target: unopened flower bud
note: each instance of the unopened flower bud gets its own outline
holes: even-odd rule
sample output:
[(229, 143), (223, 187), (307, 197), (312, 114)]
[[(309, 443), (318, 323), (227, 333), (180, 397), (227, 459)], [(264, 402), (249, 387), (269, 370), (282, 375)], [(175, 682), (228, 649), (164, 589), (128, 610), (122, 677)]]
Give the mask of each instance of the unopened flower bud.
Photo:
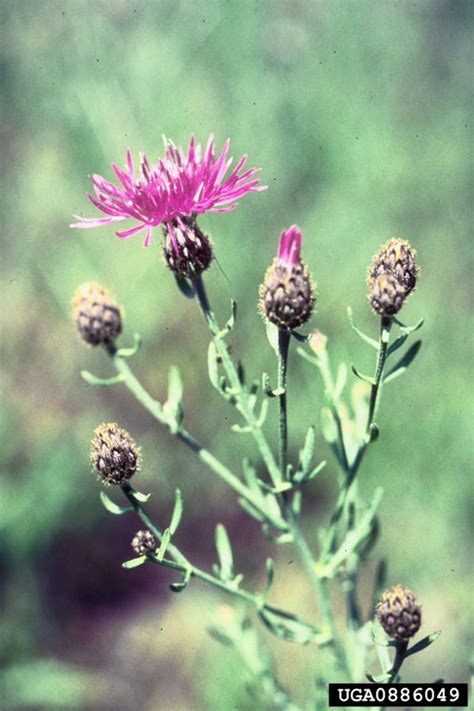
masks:
[(369, 283), (374, 280), (380, 275), (389, 274), (393, 275), (405, 290), (407, 296), (415, 287), (417, 277), (420, 271), (415, 262), (416, 252), (411, 246), (408, 241), (397, 238), (392, 238), (380, 248), (379, 252), (375, 255), (369, 268)]
[(109, 346), (113, 344), (122, 331), (121, 313), (119, 308), (111, 294), (97, 283), (89, 282), (81, 285), (77, 290), (73, 298), (73, 316), (80, 336), (86, 343), (92, 346)]
[(306, 266), (300, 257), (302, 235), (298, 226), (294, 225), (281, 234), (277, 256), (267, 271), (263, 283), (260, 288), (260, 297), (259, 308), (262, 314), (266, 319), (280, 328), (290, 331), (305, 324), (311, 317), (315, 303), (314, 289), (311, 278)]
[(164, 256), (169, 269), (179, 276), (190, 278), (203, 272), (210, 266), (213, 256), (210, 240), (200, 229), (194, 220), (185, 221), (180, 218), (175, 225), (164, 227)]
[(140, 450), (128, 432), (114, 423), (107, 423), (99, 426), (95, 431), (91, 446), (91, 462), (93, 470), (97, 472), (105, 484), (123, 484), (132, 477), (139, 468), (140, 460)]
[(131, 541), (131, 545), (134, 551), (139, 555), (146, 555), (155, 552), (158, 547), (158, 544), (156, 539), (152, 532), (148, 530), (139, 530), (135, 535)]
[(313, 331), (309, 340), (309, 345), (313, 352), (318, 356), (322, 354), (326, 349), (328, 337), (320, 331), (318, 330)]
[(400, 585), (396, 585), (385, 591), (382, 596), (376, 608), (376, 612), (377, 618), (387, 635), (391, 638), (397, 640), (407, 640), (416, 634), (420, 627), (421, 623), (421, 606), (412, 591), (405, 587)]
[(401, 309), (405, 302), (407, 296), (407, 292), (394, 275), (389, 273), (384, 273), (372, 280), (369, 286), (369, 291), (368, 298), (374, 311), (382, 316), (390, 317), (396, 314)]

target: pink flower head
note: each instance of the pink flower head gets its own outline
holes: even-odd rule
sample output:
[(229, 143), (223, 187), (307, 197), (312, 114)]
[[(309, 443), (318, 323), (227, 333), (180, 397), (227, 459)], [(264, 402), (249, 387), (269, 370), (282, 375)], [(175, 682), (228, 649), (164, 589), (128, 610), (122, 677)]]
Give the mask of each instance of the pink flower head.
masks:
[(259, 185), (260, 179), (255, 177), (260, 169), (251, 168), (241, 172), (247, 160), (245, 154), (226, 177), (234, 158), (228, 158), (230, 139), (226, 141), (219, 157), (214, 156), (214, 139), (211, 134), (204, 152), (192, 135), (187, 156), (181, 147), (177, 147), (169, 140), (165, 139), (165, 156), (151, 166), (145, 154), (141, 155), (140, 167), (137, 177), (130, 149), (127, 150), (127, 164), (125, 170), (113, 163), (112, 168), (121, 185), (116, 185), (99, 175), (91, 175), (95, 195), (88, 194), (89, 200), (107, 216), (91, 219), (74, 216), (78, 221), (70, 226), (76, 228), (91, 228), (118, 222), (132, 217), (140, 224), (123, 231), (116, 231), (118, 237), (125, 239), (141, 231), (146, 230), (144, 245), (150, 246), (154, 227), (165, 225), (177, 249), (177, 243), (173, 227), (184, 228), (184, 221), (206, 212), (228, 212), (236, 208), (238, 199), (247, 193), (260, 191), (268, 187)]
[(281, 262), (293, 265), (297, 265), (301, 262), (300, 253), (301, 249), (302, 235), (301, 231), (297, 225), (293, 225), (287, 230), (282, 232), (280, 238), (277, 256), (277, 259)]

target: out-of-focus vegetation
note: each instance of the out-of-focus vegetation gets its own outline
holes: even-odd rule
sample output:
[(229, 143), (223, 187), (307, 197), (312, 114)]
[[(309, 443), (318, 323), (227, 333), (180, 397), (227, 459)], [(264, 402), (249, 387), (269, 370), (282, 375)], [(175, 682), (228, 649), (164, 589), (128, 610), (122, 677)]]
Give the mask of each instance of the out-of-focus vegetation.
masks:
[[(407, 237), (417, 249), (423, 275), (402, 316), (409, 322), (425, 315), (424, 348), (410, 372), (385, 390), (380, 420), (382, 435), (364, 464), (363, 487), (385, 486), (382, 536), (366, 572), (367, 606), (373, 566), (380, 554), (390, 558), (389, 581), (410, 585), (424, 604), (424, 632), (442, 628), (439, 642), (403, 668), (408, 681), (467, 680), (469, 641), (469, 504), (472, 451), (472, 149), (472, 2), (457, 0), (419, 2), (333, 0), (284, 2), (267, 0), (65, 1), (7, 0), (2, 6), (3, 172), (2, 208), (3, 428), (0, 510), (1, 546), (0, 708), (7, 710), (135, 711), (255, 708), (231, 651), (223, 649), (205, 633), (220, 597), (194, 584), (178, 597), (168, 591), (168, 573), (148, 565), (133, 572), (120, 569), (137, 523), (109, 516), (98, 503), (99, 486), (88, 470), (88, 448), (93, 429), (99, 422), (116, 420), (137, 438), (145, 456), (140, 488), (153, 490), (155, 511), (167, 518), (176, 484), (183, 490), (187, 515), (178, 536), (181, 547), (204, 565), (211, 563), (214, 523), (224, 519), (240, 544), (236, 560), (250, 587), (261, 584), (264, 558), (273, 550), (238, 508), (232, 494), (142, 411), (123, 387), (97, 391), (78, 377), (83, 366), (101, 375), (112, 374), (106, 355), (82, 347), (70, 321), (70, 296), (80, 282), (95, 279), (114, 291), (126, 311), (125, 344), (139, 331), (145, 344), (133, 364), (151, 391), (163, 398), (169, 364), (176, 363), (184, 374), (187, 427), (228, 462), (238, 465), (243, 441), (228, 431), (233, 415), (211, 392), (206, 373), (207, 334), (192, 304), (180, 296), (160, 256), (159, 239), (146, 251), (139, 237), (121, 243), (110, 228), (81, 232), (67, 229), (72, 213), (96, 214), (85, 196), (90, 172), (111, 176), (110, 161), (123, 162), (126, 146), (159, 157), (163, 133), (184, 144), (193, 131), (201, 142), (213, 131), (220, 144), (230, 135), (235, 156), (247, 151), (251, 165), (261, 165), (268, 192), (244, 198), (234, 214), (205, 216), (199, 224), (211, 232), (217, 257), (206, 282), (221, 320), (228, 315), (231, 296), (240, 304), (233, 351), (244, 354), (250, 376), (275, 367), (256, 305), (258, 284), (275, 251), (279, 231), (296, 221), (304, 231), (304, 255), (318, 283), (318, 311), (312, 323), (328, 335), (332, 357), (370, 368), (367, 352), (347, 327), (346, 306), (351, 304), (360, 326), (375, 333), (378, 325), (366, 301), (365, 273), (372, 253), (391, 235)], [(294, 456), (310, 423), (317, 422), (323, 392), (314, 370), (295, 356), (291, 359), (290, 432)], [(274, 642), (262, 631), (275, 656), (281, 680), (300, 702), (312, 693), (319, 652)], [(316, 613), (304, 577), (289, 548), (280, 548), (275, 598), (308, 615)], [(313, 542), (334, 493), (332, 465), (309, 488), (304, 520)], [(319, 433), (320, 458), (328, 454)]]

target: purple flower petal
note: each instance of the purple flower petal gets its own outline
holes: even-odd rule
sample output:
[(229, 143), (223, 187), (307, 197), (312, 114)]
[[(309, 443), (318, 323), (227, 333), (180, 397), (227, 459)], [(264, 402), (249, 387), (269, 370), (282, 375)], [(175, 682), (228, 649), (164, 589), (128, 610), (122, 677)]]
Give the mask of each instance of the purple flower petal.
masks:
[(146, 228), (145, 246), (151, 244), (153, 228), (164, 222), (168, 227), (172, 242), (176, 239), (172, 226), (182, 217), (189, 217), (208, 212), (227, 212), (236, 208), (238, 199), (250, 192), (258, 192), (266, 188), (256, 176), (260, 169), (252, 168), (240, 174), (247, 161), (247, 155), (242, 156), (226, 179), (234, 159), (228, 158), (230, 139), (226, 141), (219, 156), (215, 159), (215, 141), (211, 133), (204, 152), (192, 134), (186, 155), (181, 147), (177, 147), (166, 138), (164, 157), (154, 164), (150, 164), (145, 154), (140, 156), (140, 168), (137, 175), (130, 149), (127, 149), (125, 170), (113, 163), (112, 168), (120, 184), (116, 185), (99, 175), (92, 175), (91, 180), (95, 195), (88, 194), (90, 201), (109, 217), (93, 219), (77, 218), (78, 222), (71, 226), (82, 228), (96, 227), (131, 218), (138, 221), (139, 225), (116, 234), (124, 240)]
[(282, 232), (279, 243), (277, 258), (281, 261), (290, 264), (299, 264), (301, 260), (300, 256), (302, 237), (301, 231), (297, 225), (293, 225), (287, 230)]

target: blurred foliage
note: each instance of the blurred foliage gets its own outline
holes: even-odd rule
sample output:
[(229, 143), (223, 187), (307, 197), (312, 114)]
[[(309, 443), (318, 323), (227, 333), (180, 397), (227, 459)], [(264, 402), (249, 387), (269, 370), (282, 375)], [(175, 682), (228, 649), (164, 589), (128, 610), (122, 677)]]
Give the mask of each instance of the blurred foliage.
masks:
[[(2, 5), (2, 153), (5, 165), (2, 195), (3, 441), (0, 573), (2, 579), (0, 645), (5, 709), (157, 710), (246, 708), (245, 692), (233, 682), (238, 669), (196, 620), (203, 606), (212, 611), (216, 598), (195, 588), (174, 599), (168, 592), (162, 570), (121, 571), (134, 528), (134, 521), (110, 520), (98, 503), (98, 486), (88, 471), (88, 446), (93, 429), (102, 420), (117, 420), (142, 443), (145, 462), (140, 488), (154, 490), (156, 510), (167, 517), (177, 482), (184, 492), (186, 519), (179, 533), (180, 544), (209, 563), (214, 523), (221, 518), (241, 543), (239, 566), (257, 584), (269, 546), (237, 509), (233, 496), (144, 413), (123, 387), (98, 391), (80, 380), (80, 368), (109, 375), (107, 357), (82, 347), (72, 329), (69, 302), (78, 283), (93, 279), (112, 289), (126, 310), (125, 345), (138, 330), (145, 342), (133, 365), (152, 392), (163, 398), (169, 364), (176, 363), (184, 375), (187, 427), (227, 462), (238, 465), (242, 440), (227, 432), (233, 416), (210, 391), (205, 372), (207, 335), (191, 304), (180, 297), (160, 255), (159, 240), (145, 251), (139, 238), (120, 243), (111, 228), (77, 233), (67, 229), (72, 213), (95, 214), (84, 195), (92, 171), (111, 177), (110, 161), (123, 162), (126, 146), (159, 157), (162, 133), (186, 144), (192, 131), (203, 142), (212, 131), (220, 144), (230, 135), (235, 156), (248, 152), (250, 164), (261, 166), (268, 192), (244, 198), (234, 214), (205, 216), (199, 224), (213, 236), (217, 259), (206, 281), (219, 315), (227, 318), (231, 295), (239, 302), (239, 319), (233, 340), (235, 354), (244, 354), (251, 377), (274, 367), (256, 305), (258, 284), (274, 254), (279, 231), (296, 221), (304, 231), (304, 255), (318, 283), (318, 310), (313, 324), (327, 334), (332, 357), (363, 365), (367, 355), (348, 327), (345, 308), (350, 304), (362, 329), (377, 331), (365, 294), (365, 271), (373, 252), (391, 235), (407, 237), (417, 249), (423, 276), (402, 317), (409, 322), (424, 314), (423, 349), (411, 373), (385, 390), (380, 419), (382, 436), (365, 463), (362, 486), (384, 485), (380, 550), (390, 555), (390, 581), (409, 584), (424, 603), (425, 624), (443, 629), (441, 641), (407, 668), (407, 680), (430, 681), (430, 666), (451, 681), (467, 679), (469, 576), (469, 502), (472, 453), (472, 195), (472, 4), (468, 0), (388, 1), (366, 0), (160, 0), (5, 1)], [(313, 370), (295, 356), (291, 361), (290, 424), (293, 455), (301, 445), (308, 422), (316, 422), (322, 390)], [(313, 651), (294, 670), (294, 649), (274, 644), (283, 681), (302, 699), (313, 690)], [(305, 512), (308, 528), (324, 522), (335, 469), (330, 467), (311, 486)], [(300, 572), (292, 569), (289, 598), (312, 611)], [(172, 620), (150, 654), (146, 642), (162, 619)], [(280, 550), (280, 563), (288, 564), (289, 549)], [(319, 435), (321, 458), (328, 455)]]

